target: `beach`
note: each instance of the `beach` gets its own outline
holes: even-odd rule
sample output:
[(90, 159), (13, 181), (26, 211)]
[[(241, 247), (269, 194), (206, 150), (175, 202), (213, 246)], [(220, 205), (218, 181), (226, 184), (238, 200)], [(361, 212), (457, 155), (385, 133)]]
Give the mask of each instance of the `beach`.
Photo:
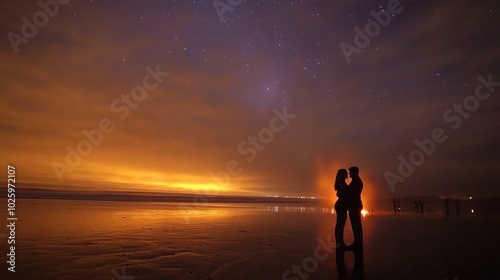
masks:
[[(335, 266), (334, 239), (335, 214), (331, 208), (304, 204), (216, 203), (200, 204), (182, 203), (68, 200), (58, 199), (25, 199), (17, 201), (16, 244), (16, 260), (14, 273), (7, 270), (6, 257), (8, 250), (6, 238), (1, 238), (0, 248), (2, 255), (1, 279), (235, 279), (350, 279), (354, 262), (352, 253), (346, 253), (347, 276), (338, 275)], [(394, 215), (385, 212), (370, 214), (363, 218), (365, 266), (364, 279), (493, 279), (499, 275), (499, 262), (498, 219), (477, 217), (447, 218), (440, 215)], [(353, 242), (349, 221), (344, 232), (347, 243)], [(294, 273), (294, 267), (299, 269), (301, 273)]]

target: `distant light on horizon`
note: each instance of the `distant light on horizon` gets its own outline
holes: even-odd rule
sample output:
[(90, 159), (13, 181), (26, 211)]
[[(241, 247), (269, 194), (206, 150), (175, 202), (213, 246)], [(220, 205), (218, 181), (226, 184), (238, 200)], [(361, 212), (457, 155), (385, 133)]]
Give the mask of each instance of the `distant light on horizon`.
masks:
[(304, 196), (287, 196), (271, 195), (267, 195), (266, 197), (283, 198), (293, 198), (298, 199), (296, 198), (303, 199), (327, 199), (323, 197), (319, 197), (311, 196), (312, 197)]

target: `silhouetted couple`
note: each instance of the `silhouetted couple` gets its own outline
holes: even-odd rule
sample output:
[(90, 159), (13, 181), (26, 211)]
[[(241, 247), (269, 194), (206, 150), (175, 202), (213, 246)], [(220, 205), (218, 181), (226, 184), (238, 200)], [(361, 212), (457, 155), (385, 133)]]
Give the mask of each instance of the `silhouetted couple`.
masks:
[[(347, 169), (342, 169), (338, 170), (334, 186), (337, 193), (338, 200), (335, 204), (335, 209), (337, 216), (337, 220), (335, 228), (336, 246), (336, 258), (337, 268), (339, 272), (344, 272), (346, 268), (344, 262), (344, 253), (347, 251), (354, 251), (355, 260), (354, 271), (357, 272), (362, 272), (364, 268), (363, 251), (363, 234), (361, 220), (361, 211), (363, 207), (361, 199), (361, 194), (363, 187), (363, 183), (359, 175), (359, 168), (355, 166), (349, 168), (349, 177), (352, 179), (349, 185), (346, 182), (348, 175)], [(345, 244), (343, 236), (345, 224), (347, 219), (347, 215), (349, 215), (354, 237), (354, 242), (349, 246)]]

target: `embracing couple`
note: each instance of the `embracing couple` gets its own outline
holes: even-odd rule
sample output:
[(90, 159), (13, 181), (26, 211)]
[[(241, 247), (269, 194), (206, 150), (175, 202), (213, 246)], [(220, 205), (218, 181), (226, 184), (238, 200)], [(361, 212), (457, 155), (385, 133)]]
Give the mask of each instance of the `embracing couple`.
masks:
[[(363, 187), (363, 183), (359, 175), (359, 168), (355, 166), (348, 168), (349, 172), (345, 169), (338, 170), (335, 181), (334, 187), (336, 191), (338, 199), (335, 204), (335, 209), (337, 216), (337, 220), (335, 228), (335, 234), (337, 247), (336, 250), (336, 258), (337, 268), (339, 272), (343, 272), (346, 270), (344, 262), (344, 253), (347, 251), (353, 251), (355, 259), (354, 272), (362, 272), (364, 268), (363, 253), (363, 234), (361, 220), (361, 211), (363, 207), (361, 199), (361, 194)], [(345, 224), (347, 219), (347, 215), (349, 215), (354, 237), (354, 242), (350, 245), (345, 245), (343, 236)], [(352, 179), (350, 184), (346, 184), (347, 175)]]

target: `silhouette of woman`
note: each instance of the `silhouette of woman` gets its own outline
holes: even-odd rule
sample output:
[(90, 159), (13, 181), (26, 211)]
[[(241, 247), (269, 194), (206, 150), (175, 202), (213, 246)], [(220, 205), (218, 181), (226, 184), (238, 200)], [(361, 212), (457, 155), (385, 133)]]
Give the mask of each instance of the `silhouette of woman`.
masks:
[(345, 181), (348, 176), (347, 169), (339, 169), (337, 173), (334, 185), (335, 191), (338, 198), (334, 206), (337, 217), (335, 229), (336, 247), (336, 257), (337, 269), (341, 272), (345, 271), (344, 257), (344, 253), (347, 248), (343, 238), (344, 229), (347, 218), (347, 214), (349, 199), (348, 186)]

